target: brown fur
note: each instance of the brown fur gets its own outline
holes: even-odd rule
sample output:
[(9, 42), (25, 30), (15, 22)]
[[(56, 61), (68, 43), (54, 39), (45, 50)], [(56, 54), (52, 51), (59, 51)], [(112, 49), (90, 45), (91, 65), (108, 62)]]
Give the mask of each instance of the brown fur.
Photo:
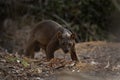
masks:
[(27, 46), (25, 51), (25, 55), (30, 57), (33, 58), (34, 56), (34, 51), (38, 51), (41, 48), (45, 50), (48, 61), (49, 60), (53, 58), (54, 58), (54, 53), (57, 49), (62, 48), (62, 49), (65, 53), (69, 51), (71, 55), (72, 60), (78, 60), (76, 55), (75, 48), (75, 35), (73, 34), (68, 30), (64, 28), (59, 24), (54, 21), (50, 20), (46, 20), (44, 21), (43, 21), (36, 25), (36, 27), (31, 31), (30, 38), (29, 38)]

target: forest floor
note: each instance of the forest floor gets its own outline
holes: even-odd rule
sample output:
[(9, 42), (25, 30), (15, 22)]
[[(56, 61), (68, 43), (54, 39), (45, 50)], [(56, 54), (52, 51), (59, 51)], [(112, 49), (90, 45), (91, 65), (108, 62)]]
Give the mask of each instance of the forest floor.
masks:
[(70, 57), (70, 54), (65, 54), (60, 50), (56, 51), (55, 54), (55, 58), (48, 62), (46, 59), (44, 52), (42, 52), (36, 53), (35, 58), (37, 59), (33, 59), (27, 58), (18, 54), (19, 53), (9, 53), (5, 50), (1, 48), (0, 49), (0, 80), (120, 80), (120, 43), (110, 42), (95, 41), (93, 42), (84, 42), (76, 44), (76, 52), (79, 59), (79, 61), (77, 62), (72, 61)]

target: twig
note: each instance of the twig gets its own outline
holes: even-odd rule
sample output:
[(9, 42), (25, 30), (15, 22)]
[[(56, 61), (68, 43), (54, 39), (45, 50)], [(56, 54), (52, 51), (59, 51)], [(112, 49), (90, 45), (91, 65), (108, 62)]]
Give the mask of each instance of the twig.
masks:
[(69, 30), (68, 26), (69, 27), (70, 26), (66, 21), (57, 15), (56, 14), (52, 14), (54, 15), (52, 16), (59, 20), (63, 22), (66, 26)]
[(117, 9), (120, 11), (120, 7), (119, 0), (112, 0), (112, 1)]
[(10, 76), (8, 74), (3, 80), (8, 80), (6, 79)]

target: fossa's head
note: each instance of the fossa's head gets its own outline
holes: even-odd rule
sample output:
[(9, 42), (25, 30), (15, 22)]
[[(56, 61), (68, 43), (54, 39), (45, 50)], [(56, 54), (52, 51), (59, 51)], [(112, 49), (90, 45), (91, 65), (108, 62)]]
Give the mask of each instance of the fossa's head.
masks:
[(60, 32), (57, 33), (57, 37), (59, 41), (59, 45), (62, 50), (66, 53), (70, 51), (72, 47), (73, 48), (75, 44), (75, 39), (76, 35), (74, 33), (70, 33), (66, 31), (64, 33)]

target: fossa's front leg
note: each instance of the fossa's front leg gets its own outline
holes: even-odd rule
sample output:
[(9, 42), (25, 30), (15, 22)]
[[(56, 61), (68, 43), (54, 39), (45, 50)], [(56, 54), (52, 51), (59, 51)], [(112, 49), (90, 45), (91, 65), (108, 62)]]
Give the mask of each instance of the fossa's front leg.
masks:
[(50, 59), (54, 58), (54, 54), (55, 50), (57, 50), (59, 45), (58, 44), (57, 42), (52, 40), (53, 41), (50, 41), (46, 48), (46, 55), (48, 60), (52, 60)]
[(75, 47), (74, 45), (71, 49), (70, 53), (71, 57), (72, 60), (77, 61), (78, 61), (77, 55), (76, 54)]

